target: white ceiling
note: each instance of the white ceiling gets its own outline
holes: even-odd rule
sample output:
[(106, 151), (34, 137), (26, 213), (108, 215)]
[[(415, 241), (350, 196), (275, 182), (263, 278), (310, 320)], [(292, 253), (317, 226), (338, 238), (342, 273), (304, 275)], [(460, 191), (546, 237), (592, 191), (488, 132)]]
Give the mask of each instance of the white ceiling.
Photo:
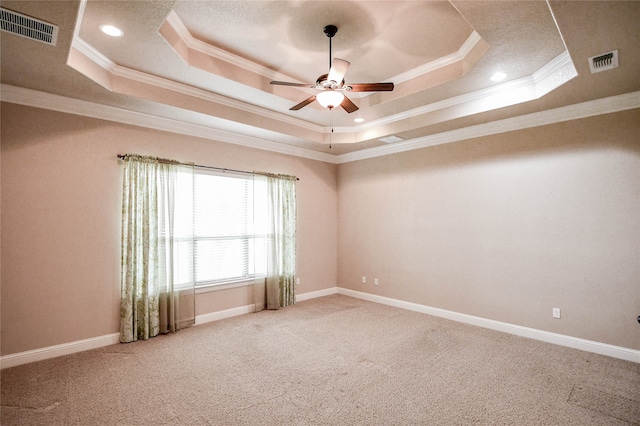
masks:
[[(36, 93), (60, 96), (56, 102), (75, 100), (111, 107), (111, 111), (132, 112), (129, 117), (158, 117), (183, 126), (193, 126), (219, 140), (271, 148), (311, 157), (315, 151), (324, 157), (384, 148), (380, 138), (394, 135), (404, 139), (407, 146), (421, 138), (471, 126), (638, 91), (640, 87), (640, 2), (544, 1), (130, 1), (3, 1), (1, 7), (58, 25), (61, 31), (54, 47), (2, 31), (2, 100), (17, 102)], [(270, 85), (271, 80), (312, 83), (329, 69), (329, 41), (322, 28), (331, 23), (339, 28), (332, 42), (332, 55), (352, 62), (346, 76), (346, 83), (394, 82), (395, 91), (366, 94), (348, 93), (349, 98), (361, 108), (352, 114), (338, 108), (331, 112), (314, 103), (296, 112), (288, 108), (314, 94), (314, 89)], [(620, 52), (620, 68), (594, 75), (589, 72), (587, 58), (616, 49)], [(113, 24), (124, 30), (124, 37), (110, 38), (99, 31), (100, 24)], [(506, 72), (507, 78), (498, 84), (489, 79), (497, 71)], [(360, 125), (352, 120), (357, 117), (365, 119)]]

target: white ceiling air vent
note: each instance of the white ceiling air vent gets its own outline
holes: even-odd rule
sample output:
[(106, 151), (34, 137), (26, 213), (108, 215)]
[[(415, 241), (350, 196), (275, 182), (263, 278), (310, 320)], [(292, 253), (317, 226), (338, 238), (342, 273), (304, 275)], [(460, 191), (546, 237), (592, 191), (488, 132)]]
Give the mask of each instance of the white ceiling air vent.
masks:
[(0, 7), (0, 29), (7, 32), (55, 46), (57, 41), (58, 27), (49, 23)]
[(404, 139), (398, 136), (394, 135), (391, 135), (386, 137), (380, 138), (378, 140), (385, 143), (394, 143), (399, 142), (404, 140)]
[(610, 52), (595, 56), (588, 59), (590, 68), (592, 74), (603, 71), (613, 69), (618, 67), (618, 49)]

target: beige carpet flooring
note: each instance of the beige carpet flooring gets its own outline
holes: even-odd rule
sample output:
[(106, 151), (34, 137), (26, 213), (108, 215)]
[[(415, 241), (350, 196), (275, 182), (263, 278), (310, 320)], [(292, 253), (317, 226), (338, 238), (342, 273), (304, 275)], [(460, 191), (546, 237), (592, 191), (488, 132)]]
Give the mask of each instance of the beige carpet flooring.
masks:
[(1, 425), (443, 425), (482, 424), (528, 425), (613, 425), (640, 424), (640, 364), (633, 363), (506, 334), (339, 295), (304, 301), (280, 311), (265, 311), (198, 326), (144, 342), (120, 344), (3, 370), (1, 374)]

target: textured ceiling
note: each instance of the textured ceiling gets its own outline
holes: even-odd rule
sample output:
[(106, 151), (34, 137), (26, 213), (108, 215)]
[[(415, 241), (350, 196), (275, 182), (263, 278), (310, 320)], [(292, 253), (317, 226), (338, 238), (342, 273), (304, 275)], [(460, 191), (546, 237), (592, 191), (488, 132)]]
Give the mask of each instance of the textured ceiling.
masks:
[[(121, 1), (3, 1), (1, 6), (60, 26), (60, 34), (55, 48), (2, 31), (2, 87), (23, 88), (165, 118), (218, 131), (237, 142), (242, 136), (296, 148), (338, 155), (386, 145), (378, 139), (392, 135), (410, 140), (480, 123), (640, 90), (640, 2), (542, 1)], [(332, 41), (332, 55), (352, 62), (344, 80), (348, 83), (393, 81), (395, 91), (368, 94), (348, 93), (349, 98), (361, 108), (350, 115), (340, 108), (330, 112), (314, 103), (297, 112), (288, 109), (315, 93), (315, 89), (269, 85), (271, 79), (311, 83), (329, 68), (329, 40), (321, 30), (329, 23), (340, 28)], [(591, 75), (586, 58), (618, 48), (621, 62), (619, 69)], [(100, 24), (117, 24), (126, 33), (120, 38), (109, 38), (99, 31)], [(507, 73), (507, 79), (497, 84), (488, 78), (498, 70)], [(358, 116), (366, 120), (360, 125), (352, 120)]]

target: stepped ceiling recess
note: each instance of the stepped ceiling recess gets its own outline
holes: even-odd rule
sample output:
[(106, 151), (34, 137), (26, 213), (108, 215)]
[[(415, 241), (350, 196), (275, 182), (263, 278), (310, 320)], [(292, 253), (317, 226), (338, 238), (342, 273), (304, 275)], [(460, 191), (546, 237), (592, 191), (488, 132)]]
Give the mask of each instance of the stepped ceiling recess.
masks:
[[(2, 63), (2, 100), (157, 128), (328, 161), (340, 162), (462, 139), (498, 128), (508, 129), (511, 122), (522, 126), (584, 115), (638, 107), (640, 84), (640, 2), (545, 1), (101, 1), (2, 1), (1, 7), (54, 25), (59, 29), (55, 46), (3, 31), (1, 35)], [(288, 109), (314, 94), (316, 89), (271, 85), (272, 80), (314, 84), (317, 77), (329, 71), (329, 39), (322, 31), (330, 23), (339, 28), (332, 40), (332, 56), (350, 61), (345, 83), (394, 82), (392, 92), (346, 93), (360, 109), (350, 114), (338, 107), (331, 111), (315, 102), (296, 112)], [(592, 74), (588, 58), (617, 50), (618, 68)], [(115, 25), (125, 33), (119, 37), (106, 36), (99, 28), (105, 24)], [(500, 82), (491, 79), (498, 71), (507, 75)]]

